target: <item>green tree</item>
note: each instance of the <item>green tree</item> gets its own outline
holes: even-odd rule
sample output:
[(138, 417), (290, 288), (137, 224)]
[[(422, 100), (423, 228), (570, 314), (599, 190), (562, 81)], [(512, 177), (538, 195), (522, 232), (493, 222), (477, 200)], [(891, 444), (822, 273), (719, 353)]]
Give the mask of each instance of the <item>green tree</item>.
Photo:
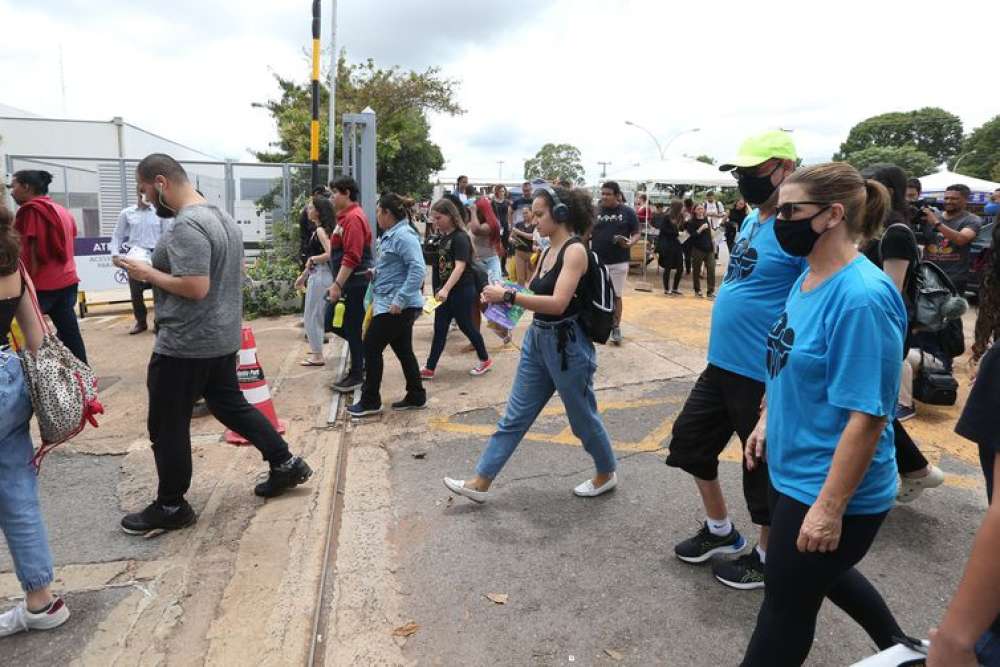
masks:
[(854, 126), (834, 159), (850, 161), (850, 155), (870, 147), (914, 147), (929, 156), (939, 164), (959, 154), (962, 143), (963, 129), (960, 118), (938, 107), (926, 107), (915, 111), (886, 113), (869, 118)]
[(859, 170), (877, 163), (889, 163), (894, 164), (905, 170), (910, 177), (920, 177), (934, 172), (938, 163), (931, 157), (912, 146), (896, 147), (889, 147), (874, 146), (853, 152), (847, 157), (847, 161)]
[(963, 143), (958, 171), (966, 175), (991, 180), (997, 180), (1000, 176), (1000, 116), (996, 116), (972, 132)]
[[(379, 189), (408, 194), (417, 194), (425, 190), (431, 174), (443, 167), (444, 160), (440, 148), (430, 140), (427, 113), (433, 112), (457, 115), (465, 112), (455, 100), (456, 81), (441, 77), (439, 68), (430, 68), (423, 72), (404, 71), (397, 67), (385, 69), (378, 67), (371, 58), (362, 63), (349, 64), (343, 52), (338, 59), (335, 132), (336, 144), (340, 146), (342, 129), (339, 120), (344, 113), (359, 112), (370, 106), (377, 115), (377, 177)], [(276, 74), (281, 96), (252, 106), (266, 109), (275, 120), (279, 138), (266, 151), (251, 151), (260, 160), (266, 162), (309, 162), (311, 103), (309, 82), (300, 83)], [(329, 98), (327, 85), (320, 83), (320, 164), (327, 163), (328, 112)]]
[(539, 149), (534, 158), (526, 161), (524, 168), (524, 179), (542, 178), (552, 180), (567, 180), (575, 184), (583, 184), (585, 171), (582, 162), (580, 150), (569, 144), (557, 144), (547, 143)]
[(695, 160), (710, 165), (714, 166), (716, 163), (715, 159), (707, 155), (703, 154), (696, 157)]

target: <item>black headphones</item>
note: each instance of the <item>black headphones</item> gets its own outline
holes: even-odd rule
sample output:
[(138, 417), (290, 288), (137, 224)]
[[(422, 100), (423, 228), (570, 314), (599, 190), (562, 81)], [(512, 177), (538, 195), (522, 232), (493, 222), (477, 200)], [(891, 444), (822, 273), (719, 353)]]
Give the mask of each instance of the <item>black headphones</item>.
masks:
[(554, 220), (560, 223), (564, 224), (569, 220), (570, 214), (569, 208), (562, 202), (552, 187), (546, 184), (535, 186), (535, 192), (541, 190), (547, 194), (552, 205), (551, 210), (551, 214)]

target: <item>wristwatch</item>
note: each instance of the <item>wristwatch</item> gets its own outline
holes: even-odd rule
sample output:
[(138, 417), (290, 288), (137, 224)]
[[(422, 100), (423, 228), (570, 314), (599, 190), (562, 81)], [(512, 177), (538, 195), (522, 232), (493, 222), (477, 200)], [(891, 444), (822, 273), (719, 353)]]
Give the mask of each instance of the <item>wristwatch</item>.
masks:
[(510, 305), (514, 305), (516, 296), (517, 294), (516, 290), (511, 289), (504, 292), (503, 301), (506, 304)]

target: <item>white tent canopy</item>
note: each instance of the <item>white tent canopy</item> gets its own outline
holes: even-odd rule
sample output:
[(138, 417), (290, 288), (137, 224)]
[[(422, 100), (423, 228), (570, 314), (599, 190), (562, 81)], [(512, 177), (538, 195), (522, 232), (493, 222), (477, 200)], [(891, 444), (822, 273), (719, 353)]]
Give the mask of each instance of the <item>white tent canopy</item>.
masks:
[(638, 165), (610, 175), (604, 180), (613, 180), (625, 187), (629, 184), (651, 183), (666, 185), (691, 185), (707, 187), (736, 187), (736, 180), (727, 173), (719, 171), (717, 167), (693, 159), (671, 157), (661, 161), (655, 161)]
[(1000, 183), (993, 182), (959, 174), (945, 170), (919, 178), (923, 193), (943, 193), (948, 186), (958, 184), (964, 184), (974, 193), (973, 200), (981, 201), (1000, 187)]

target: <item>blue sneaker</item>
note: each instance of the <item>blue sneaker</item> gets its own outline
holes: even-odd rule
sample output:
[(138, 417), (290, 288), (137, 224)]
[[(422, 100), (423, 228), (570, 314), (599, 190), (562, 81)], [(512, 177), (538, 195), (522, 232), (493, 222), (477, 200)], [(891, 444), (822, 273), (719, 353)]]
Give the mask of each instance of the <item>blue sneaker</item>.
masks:
[(382, 406), (371, 407), (365, 406), (360, 402), (351, 405), (347, 407), (348, 413), (354, 418), (359, 418), (367, 416), (380, 414), (382, 411)]

